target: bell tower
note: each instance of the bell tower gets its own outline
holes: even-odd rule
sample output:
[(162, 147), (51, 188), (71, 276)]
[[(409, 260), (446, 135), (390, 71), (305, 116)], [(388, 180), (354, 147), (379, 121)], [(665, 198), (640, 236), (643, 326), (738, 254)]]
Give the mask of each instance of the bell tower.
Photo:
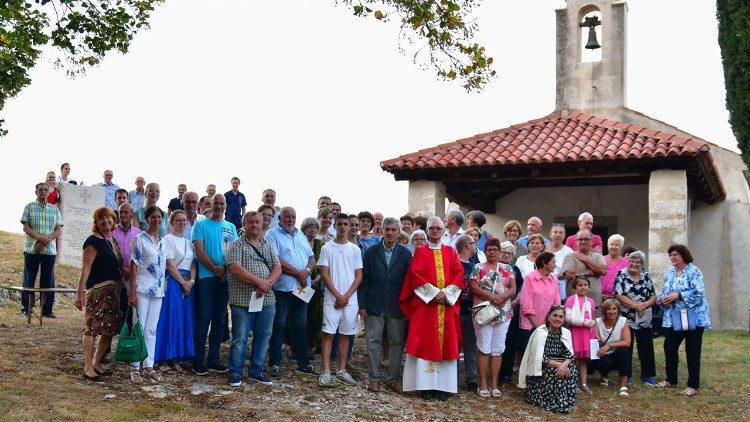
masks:
[(556, 11), (556, 110), (577, 110), (592, 114), (600, 114), (621, 109), (626, 106), (626, 23), (627, 5), (625, 1), (603, 0), (566, 0), (567, 6)]

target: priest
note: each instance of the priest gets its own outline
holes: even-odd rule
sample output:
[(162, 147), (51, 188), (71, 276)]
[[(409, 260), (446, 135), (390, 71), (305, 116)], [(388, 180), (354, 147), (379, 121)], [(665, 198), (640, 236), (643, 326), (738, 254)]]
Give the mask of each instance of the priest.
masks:
[(416, 248), (399, 297), (399, 306), (409, 323), (409, 332), (406, 344), (406, 359), (403, 378), (403, 391), (419, 391), (422, 399), (428, 400), (434, 398), (444, 401), (453, 393), (457, 393), (457, 367), (462, 338), (460, 328), (460, 308), (457, 304), (461, 291), (464, 287), (464, 269), (454, 249), (441, 243), (445, 225), (440, 218), (434, 217), (428, 220), (428, 245)]

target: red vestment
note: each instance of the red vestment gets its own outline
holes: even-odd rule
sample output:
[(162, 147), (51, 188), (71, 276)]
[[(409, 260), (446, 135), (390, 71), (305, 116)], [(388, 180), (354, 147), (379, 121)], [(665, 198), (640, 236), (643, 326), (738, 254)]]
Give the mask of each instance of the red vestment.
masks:
[(423, 246), (416, 249), (404, 281), (399, 300), (399, 306), (409, 323), (409, 330), (406, 346), (406, 354), (426, 360), (454, 360), (459, 358), (459, 350), (462, 344), (462, 337), (459, 312), (461, 307), (457, 301), (454, 305), (441, 305), (433, 303), (426, 303), (414, 293), (415, 289), (428, 283), (440, 289), (452, 285), (464, 290), (464, 269), (455, 250), (443, 244), (440, 252), (442, 256), (443, 282), (439, 281), (436, 270), (435, 251), (427, 246)]

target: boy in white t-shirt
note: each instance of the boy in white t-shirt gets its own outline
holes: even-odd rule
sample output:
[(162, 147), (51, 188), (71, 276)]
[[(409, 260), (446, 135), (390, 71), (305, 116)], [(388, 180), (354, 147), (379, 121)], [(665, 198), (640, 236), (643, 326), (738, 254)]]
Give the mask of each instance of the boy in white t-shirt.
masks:
[[(324, 295), (323, 319), (321, 347), (324, 370), (319, 379), (319, 385), (325, 387), (334, 386), (336, 380), (348, 385), (356, 385), (351, 375), (346, 372), (346, 365), (348, 356), (349, 336), (357, 334), (358, 330), (358, 303), (356, 292), (362, 280), (362, 255), (359, 247), (348, 240), (349, 218), (347, 214), (341, 213), (336, 216), (336, 236), (334, 240), (325, 244), (321, 250), (320, 257), (317, 264), (321, 271), (321, 275), (326, 288)], [(338, 369), (335, 377), (331, 375), (330, 366), (330, 358), (333, 338), (337, 331), (341, 334), (339, 338)]]

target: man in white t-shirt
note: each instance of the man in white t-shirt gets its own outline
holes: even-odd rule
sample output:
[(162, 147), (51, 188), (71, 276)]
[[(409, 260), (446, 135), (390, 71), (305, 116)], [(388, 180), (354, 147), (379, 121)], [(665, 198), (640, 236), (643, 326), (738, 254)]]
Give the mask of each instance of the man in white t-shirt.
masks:
[[(343, 213), (336, 215), (336, 236), (333, 241), (323, 245), (318, 263), (323, 281), (326, 287), (324, 295), (322, 336), (321, 345), (323, 365), (324, 370), (319, 379), (319, 386), (330, 387), (335, 385), (336, 380), (347, 385), (357, 384), (346, 370), (346, 365), (348, 357), (349, 337), (358, 333), (358, 301), (356, 292), (362, 280), (362, 255), (358, 246), (350, 242), (347, 237), (349, 226), (349, 216)], [(339, 341), (338, 370), (334, 378), (330, 370), (330, 358), (333, 338), (337, 331), (341, 334)]]

